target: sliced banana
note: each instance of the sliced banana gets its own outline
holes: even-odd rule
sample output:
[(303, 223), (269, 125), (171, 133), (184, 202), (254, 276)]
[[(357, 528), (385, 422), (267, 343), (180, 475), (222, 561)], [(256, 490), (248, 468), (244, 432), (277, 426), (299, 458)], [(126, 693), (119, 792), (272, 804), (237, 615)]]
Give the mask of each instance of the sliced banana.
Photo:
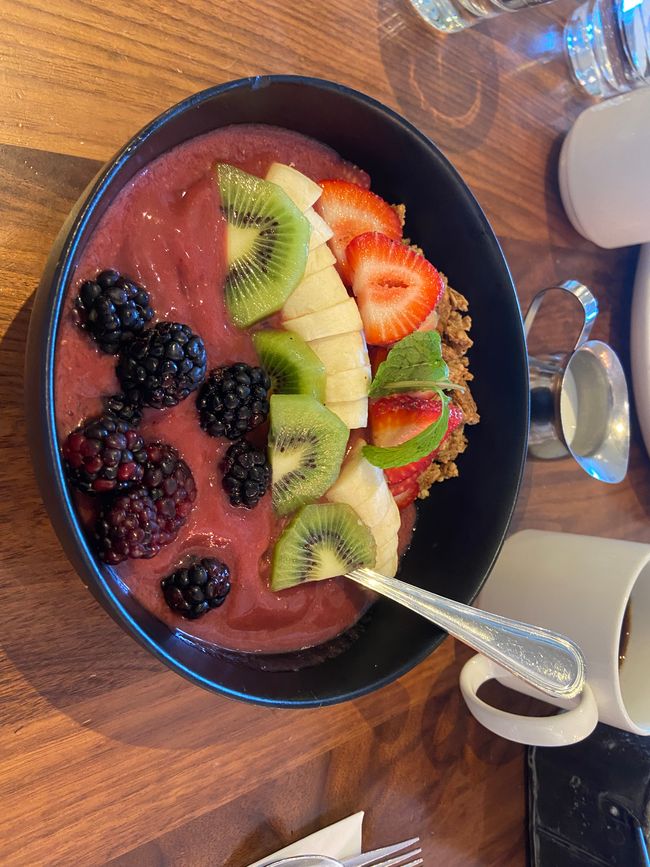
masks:
[(365, 521), (361, 513), (361, 507), (379, 489), (385, 487), (388, 495), (392, 499), (386, 483), (383, 471), (366, 460), (363, 456), (362, 451), (365, 441), (360, 439), (355, 445), (343, 464), (338, 479), (327, 492), (326, 497), (333, 502), (340, 502), (348, 504), (358, 512), (360, 517)]
[(333, 265), (323, 270), (304, 278), (289, 297), (282, 309), (282, 317), (285, 321), (324, 309), (345, 301), (349, 298), (347, 290)]
[(370, 366), (361, 318), (355, 300), (350, 298), (334, 266), (335, 258), (326, 243), (333, 235), (333, 231), (312, 207), (322, 189), (310, 179), (291, 167), (274, 162), (267, 175), (267, 180), (279, 185), (303, 212), (311, 227), (309, 251), (303, 279), (282, 308), (283, 327), (303, 337), (322, 362), (326, 373), (326, 404), (351, 430), (366, 426), (368, 415), (367, 397), (371, 376)]
[(333, 412), (352, 430), (366, 427), (368, 418), (368, 402), (367, 398), (361, 398), (357, 400), (341, 402), (333, 402), (325, 405)]
[(325, 494), (329, 501), (348, 504), (356, 511), (359, 517), (370, 529), (377, 547), (377, 563), (381, 564), (383, 574), (393, 575), (397, 567), (396, 556), (398, 541), (397, 532), (400, 525), (399, 511), (387, 485), (383, 471), (371, 464), (363, 455), (364, 440), (359, 440), (345, 461), (337, 480)]
[(363, 508), (365, 517), (363, 521), (373, 528), (380, 529), (385, 540), (397, 534), (401, 524), (401, 518), (399, 510), (387, 485), (378, 489), (369, 500), (365, 502)]
[(276, 162), (270, 166), (265, 179), (280, 186), (299, 209), (304, 212), (316, 202), (322, 193), (322, 188), (315, 182), (291, 166)]
[(310, 207), (304, 213), (311, 226), (311, 232), (309, 246), (310, 251), (327, 242), (333, 235), (333, 231), (314, 209)]
[(309, 345), (323, 364), (328, 375), (332, 375), (340, 372), (358, 367), (367, 367), (369, 363), (369, 358), (363, 332), (359, 331), (354, 331), (348, 333), (312, 340)]
[(337, 261), (328, 244), (322, 244), (309, 252), (303, 277), (305, 279), (313, 274), (323, 270), (332, 265)]
[(397, 537), (395, 537), (394, 542), (391, 539), (391, 543), (377, 550), (374, 570), (387, 577), (394, 577), (398, 568), (398, 556)]
[(369, 365), (365, 367), (359, 367), (333, 374), (326, 374), (326, 392), (325, 399), (326, 403), (332, 403), (356, 400), (360, 398), (367, 398), (371, 377), (371, 370)]
[(284, 327), (298, 334), (307, 342), (320, 338), (357, 330), (361, 330), (362, 326), (361, 318), (355, 301), (351, 297), (346, 300), (326, 309), (311, 313), (286, 321)]

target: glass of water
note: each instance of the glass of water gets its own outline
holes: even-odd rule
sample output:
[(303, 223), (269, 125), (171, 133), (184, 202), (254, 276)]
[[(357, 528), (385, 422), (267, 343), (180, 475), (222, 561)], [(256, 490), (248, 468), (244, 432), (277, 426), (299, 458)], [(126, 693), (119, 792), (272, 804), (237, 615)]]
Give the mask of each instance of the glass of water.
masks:
[(448, 33), (460, 31), (487, 18), (490, 18), (503, 12), (512, 12), (521, 9), (546, 3), (553, 0), (410, 0), (412, 7), (426, 22), (437, 30)]
[(577, 82), (590, 94), (597, 97), (609, 97), (650, 83), (650, 0), (588, 0), (573, 12), (565, 27), (565, 44), (573, 74)]

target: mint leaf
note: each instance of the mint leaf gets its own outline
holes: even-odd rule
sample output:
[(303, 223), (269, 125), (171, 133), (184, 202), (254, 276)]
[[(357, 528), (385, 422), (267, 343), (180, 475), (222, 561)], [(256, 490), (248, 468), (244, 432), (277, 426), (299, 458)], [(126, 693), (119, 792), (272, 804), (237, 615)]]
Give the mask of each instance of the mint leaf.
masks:
[(415, 332), (400, 340), (390, 351), (385, 361), (380, 364), (369, 390), (369, 397), (385, 396), (398, 392), (428, 391), (461, 388), (449, 381), (449, 370), (442, 356), (441, 339), (438, 331)]
[(449, 398), (440, 392), (438, 393), (442, 402), (442, 411), (440, 417), (434, 422), (414, 437), (395, 447), (380, 447), (366, 444), (363, 448), (363, 454), (369, 462), (381, 468), (386, 469), (403, 466), (426, 456), (437, 448), (447, 432), (449, 420)]

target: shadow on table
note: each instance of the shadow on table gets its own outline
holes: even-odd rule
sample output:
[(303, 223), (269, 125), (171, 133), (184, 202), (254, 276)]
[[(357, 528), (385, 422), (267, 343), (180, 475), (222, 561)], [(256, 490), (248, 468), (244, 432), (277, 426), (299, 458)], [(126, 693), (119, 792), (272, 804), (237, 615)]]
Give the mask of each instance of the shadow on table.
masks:
[[(450, 38), (429, 29), (408, 6), (407, 0), (377, 0), (378, 40), (384, 70), (400, 110), (446, 150), (463, 153), (479, 146), (489, 134), (496, 114), (500, 87), (495, 47), (489, 39), (470, 30), (455, 34)], [(462, 78), (462, 87), (452, 83)], [(435, 129), (441, 127), (439, 140)]]

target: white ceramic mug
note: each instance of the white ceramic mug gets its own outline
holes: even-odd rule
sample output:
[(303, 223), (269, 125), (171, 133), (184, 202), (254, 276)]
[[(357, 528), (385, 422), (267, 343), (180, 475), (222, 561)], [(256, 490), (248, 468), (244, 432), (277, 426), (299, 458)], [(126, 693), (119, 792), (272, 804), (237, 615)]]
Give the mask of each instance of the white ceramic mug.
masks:
[[(590, 734), (598, 721), (638, 735), (650, 735), (650, 545), (624, 541), (527, 529), (509, 537), (477, 602), (481, 608), (563, 633), (580, 645), (586, 660), (587, 684), (581, 696), (571, 701), (553, 700), (530, 687), (481, 655), (474, 656), (462, 669), (460, 681), (462, 694), (472, 714), (488, 729), (510, 740), (537, 746), (559, 746), (577, 742)], [(561, 707), (563, 712), (551, 717), (527, 717), (496, 709), (477, 696), (482, 683), (495, 678), (507, 687)], [(619, 652), (626, 632), (625, 659), (619, 666)]]
[(578, 117), (563, 143), (559, 164), (559, 182), (562, 199), (567, 214), (575, 229), (587, 239), (604, 248), (614, 248), (650, 242), (650, 87), (645, 87), (590, 107)]

